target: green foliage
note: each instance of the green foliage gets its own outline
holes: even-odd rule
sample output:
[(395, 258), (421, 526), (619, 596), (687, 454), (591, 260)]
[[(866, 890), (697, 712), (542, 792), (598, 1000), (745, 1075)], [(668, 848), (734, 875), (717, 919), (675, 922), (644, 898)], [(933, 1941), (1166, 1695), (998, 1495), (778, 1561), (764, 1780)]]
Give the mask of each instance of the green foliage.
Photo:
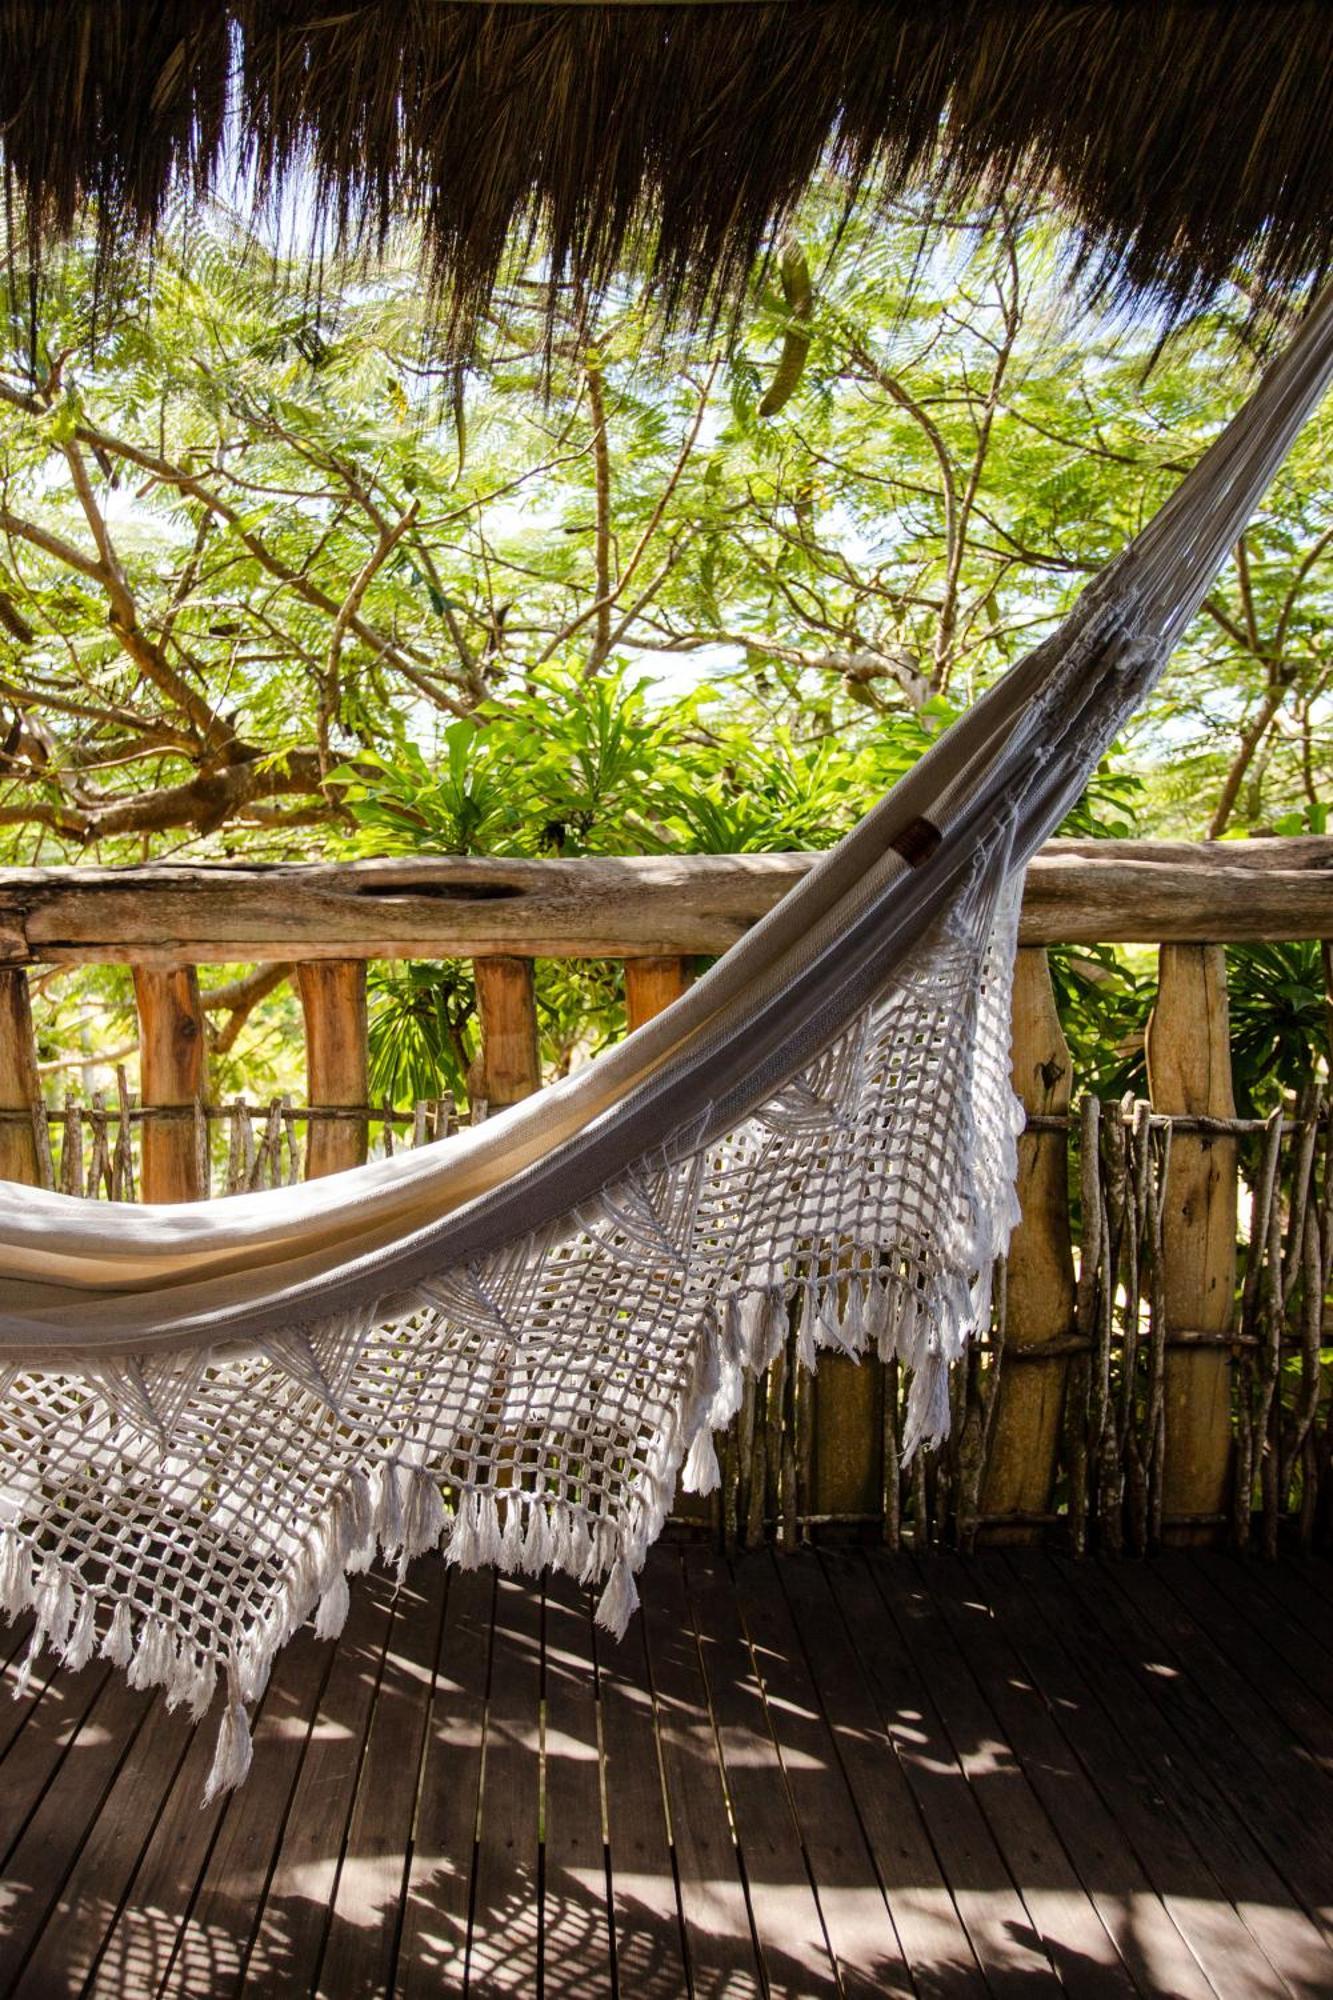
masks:
[[(497, 298), (493, 354), (460, 381), (422, 302), (416, 244), (405, 239), (374, 273), (329, 271), (322, 288), (220, 219), (162, 247), (153, 271), (98, 312), (86, 246), (72, 249), (43, 306), (36, 375), (25, 372), (26, 325), (0, 385), (0, 856), (8, 862), (386, 854), (580, 855), (821, 849), (841, 835), (976, 695), (1055, 624), (1086, 580), (1142, 523), (1243, 397), (1252, 370), (1224, 304), (1169, 339), (1075, 313), (1060, 285), (1067, 245), (1048, 216), (997, 211), (944, 224), (910, 207), (887, 219), (816, 188), (797, 221), (812, 278), (804, 369), (780, 411), (760, 415), (793, 324), (790, 304), (769, 284), (735, 345), (661, 337), (649, 299), (628, 279), (595, 331), (560, 322), (549, 355), (531, 270)], [(1149, 708), (1097, 774), (1062, 831), (1073, 836), (1326, 829), (1330, 770), (1332, 415), (1308, 427)], [(432, 965), (376, 973), (371, 1004), (375, 1091), (401, 1102), (462, 1087), (476, 1039), (466, 972)], [(1107, 1092), (1138, 1084), (1147, 983), (1131, 954), (1058, 953), (1060, 1004), (1082, 1073)], [(1234, 1017), (1254, 1102), (1292, 1084), (1314, 1015), (1315, 972), (1236, 958)], [(551, 1069), (581, 1060), (620, 1023), (611, 976), (569, 966), (541, 972), (543, 1047)], [(287, 1087), (278, 1045), (293, 1021), (276, 998), (259, 1009), (218, 1077)], [(53, 1051), (68, 1053), (79, 1007), (70, 999), (44, 1021)]]
[(1298, 1098), (1315, 1082), (1317, 1062), (1322, 1061), (1325, 1078), (1329, 1073), (1330, 1004), (1319, 943), (1311, 941), (1234, 945), (1227, 952), (1232, 1071), (1238, 1114), (1245, 1117), (1266, 1116), (1285, 1092)]

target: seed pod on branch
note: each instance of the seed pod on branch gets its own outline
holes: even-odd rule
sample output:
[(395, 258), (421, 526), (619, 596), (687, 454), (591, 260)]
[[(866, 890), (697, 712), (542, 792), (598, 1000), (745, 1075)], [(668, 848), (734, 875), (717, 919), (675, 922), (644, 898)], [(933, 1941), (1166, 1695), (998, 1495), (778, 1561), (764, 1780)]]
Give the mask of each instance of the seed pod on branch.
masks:
[(803, 374), (810, 349), (813, 291), (808, 264), (800, 243), (790, 236), (783, 245), (779, 263), (780, 281), (789, 316), (781, 354), (772, 380), (758, 406), (759, 417), (767, 418), (777, 414), (795, 393)]

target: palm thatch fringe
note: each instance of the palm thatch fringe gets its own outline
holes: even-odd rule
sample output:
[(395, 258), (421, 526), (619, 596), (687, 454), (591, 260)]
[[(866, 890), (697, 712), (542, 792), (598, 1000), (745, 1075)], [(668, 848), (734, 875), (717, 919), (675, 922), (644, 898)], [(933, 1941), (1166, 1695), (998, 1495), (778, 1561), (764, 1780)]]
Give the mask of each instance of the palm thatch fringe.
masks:
[(1292, 295), (1328, 264), (1333, 218), (1333, 9), (1323, 0), (1176, 0), (1073, 5), (1070, 0), (719, 0), (719, 5), (489, 4), (480, 0), (105, 0), (0, 0), (0, 147), (11, 215), (11, 255), (26, 260), (93, 210), (106, 252), (153, 234), (174, 202), (214, 190), (242, 164), (257, 202), (308, 170), (342, 247), (372, 248), (404, 213), (422, 219), (433, 269), (463, 341), (476, 326), (515, 228), (542, 228), (554, 272), (594, 295), (625, 257), (647, 258), (668, 309), (706, 315), (735, 300), (760, 254), (829, 152), (849, 183), (891, 193), (929, 181), (950, 199), (1037, 188), (1056, 191), (1085, 235), (1084, 273), (1113, 298), (1157, 294), (1176, 311), (1207, 295), (1239, 265), (1256, 300)]

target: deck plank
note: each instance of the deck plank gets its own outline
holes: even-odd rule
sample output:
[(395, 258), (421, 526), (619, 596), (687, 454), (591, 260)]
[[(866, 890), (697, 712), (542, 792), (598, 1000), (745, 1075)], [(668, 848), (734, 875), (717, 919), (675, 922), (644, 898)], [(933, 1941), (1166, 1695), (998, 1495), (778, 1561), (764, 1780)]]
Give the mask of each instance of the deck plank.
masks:
[(913, 1993), (913, 1984), (898, 1937), (787, 1606), (775, 1575), (771, 1552), (760, 1551), (733, 1564), (733, 1585), (756, 1669), (762, 1684), (767, 1719), (781, 1760), (782, 1774), (842, 1991), (847, 1997)]
[[(200, 1991), (218, 1997), (235, 1992), (241, 1980), (268, 1878), (288, 1819), (309, 1736), (315, 1724), (336, 1652), (307, 1630), (297, 1634), (278, 1657), (254, 1721), (254, 1765), (245, 1785), (210, 1809), (214, 1823), (204, 1862), (193, 1883), (181, 1881), (171, 1895), (184, 1902), (184, 1915), (169, 1945), (165, 1974), (155, 1989), (166, 2000), (189, 2000)], [(157, 1960), (152, 1909), (135, 1898), (122, 1914), (92, 1985), (100, 2000), (118, 2000), (123, 1989), (115, 1983), (121, 1965)], [(211, 1760), (216, 1719), (210, 1717), (201, 1727), (198, 1740), (205, 1773)], [(181, 1801), (201, 1822), (202, 1774), (197, 1788)]]
[(763, 1991), (747, 1897), (728, 1814), (727, 1796), (678, 1552), (664, 1547), (651, 1560), (641, 1591), (661, 1757), (686, 1935), (690, 1991), (696, 2000), (757, 2000)]
[(404, 2000), (463, 1991), (469, 1913), (475, 1851), (495, 1585), (491, 1572), (449, 1572), (440, 1652), (432, 1687), (413, 1846), (408, 1869), (394, 1992)]
[[(1204, 1608), (1212, 1629), (1251, 1675), (1258, 1655), (1264, 1655), (1264, 1664), (1258, 1670), (1262, 1691), (1319, 1762), (1322, 1771), (1333, 1773), (1333, 1640), (1320, 1640), (1301, 1622), (1299, 1601), (1307, 1595), (1299, 1582), (1304, 1566), (1264, 1563), (1203, 1551), (1190, 1566), (1191, 1576), (1181, 1577), (1174, 1562), (1170, 1572), (1172, 1586), (1186, 1591), (1191, 1606)], [(1299, 1600), (1293, 1605), (1285, 1587), (1293, 1579)], [(1275, 1673), (1272, 1657), (1275, 1653), (1282, 1666)]]
[(468, 2000), (499, 1994), (537, 1994), (540, 1951), (541, 1690), (541, 1589), (529, 1579), (500, 1577), (496, 1584), (489, 1693), (486, 1712), (480, 1817), (467, 1956)]
[(307, 1739), (285, 1827), (281, 1831), (268, 1883), (254, 1885), (261, 1902), (243, 1977), (243, 1990), (309, 1992), (316, 1981), (382, 1666), (393, 1623), (392, 1580), (377, 1569), (353, 1581), (349, 1618), (337, 1646), (313, 1726)]
[[(1301, 1773), (1290, 1758), (1290, 1738), (1270, 1728), (1267, 1737), (1273, 1760), (1266, 1764), (1237, 1731), (1250, 1735), (1251, 1705), (1227, 1700), (1230, 1671), (1195, 1625), (1156, 1604), (1158, 1623), (1144, 1606), (1155, 1587), (1138, 1565), (1126, 1565), (1120, 1579), (1107, 1566), (1072, 1579), (1062, 1573), (1062, 1583), (1078, 1592), (1151, 1709), (1164, 1756), (1186, 1769), (1195, 1810), (1209, 1817), (1221, 1881), (1275, 1967), (1296, 1991), (1317, 1993), (1333, 1938), (1333, 1873), (1326, 1816), (1311, 1797), (1293, 1803), (1287, 1795)], [(1183, 1621), (1189, 1633), (1182, 1648), (1177, 1629)]]
[(764, 1693), (740, 1617), (735, 1587), (721, 1560), (701, 1550), (690, 1550), (685, 1561), (688, 1591), (757, 1939), (769, 1990), (823, 1996), (838, 1993), (837, 1974), (796, 1822), (785, 1787), (780, 1753), (770, 1728)]
[(21, 1974), (11, 1988), (15, 2000), (48, 2000), (52, 1994), (81, 1992), (112, 1928), (191, 1744), (191, 1727), (184, 1714), (169, 1715), (160, 1696), (144, 1718), (142, 1751), (135, 1756), (133, 1746), (121, 1764)]
[(1152, 1710), (1091, 1621), (1040, 1553), (1016, 1549), (1007, 1556), (1011, 1579), (993, 1578), (990, 1601), (1002, 1618), (1012, 1615), (1016, 1646), (1043, 1686), (1054, 1713), (1121, 1826), (1221, 2000), (1247, 2000), (1256, 1995), (1274, 1996), (1287, 1990), (1224, 1886), (1216, 1820), (1189, 1794), (1175, 1744), (1163, 1736)]
[(826, 1564), (845, 1621), (867, 1663), (880, 1706), (881, 1720), (893, 1740), (990, 1989), (999, 1994), (1059, 1991), (1057, 1979), (1027, 1910), (958, 1761), (930, 1691), (877, 1590), (870, 1566), (858, 1557), (832, 1555)]
[[(645, 1620), (639, 1616), (619, 1643), (596, 1629), (593, 1635), (601, 1707), (616, 1979), (622, 2000), (675, 2000), (689, 1991), (682, 1916), (659, 1760), (653, 1698), (645, 1649)], [(654, 1588), (649, 1576), (644, 1576), (643, 1589)]]
[(602, 1779), (597, 1687), (592, 1661), (592, 1603), (588, 1592), (562, 1575), (548, 1575), (544, 1591), (543, 1678), (545, 1709), (545, 1790), (542, 1925), (542, 1992), (545, 2000), (609, 2000), (614, 1991), (606, 1849), (603, 1838)]
[(815, 1689), (916, 1986), (928, 2000), (971, 2000), (984, 1989), (980, 1970), (890, 1733), (884, 1727), (862, 1647), (846, 1629), (823, 1567), (813, 1552), (801, 1552), (776, 1563), (776, 1579), (793, 1612)]
[(133, 1755), (153, 1698), (131, 1690), (122, 1675), (104, 1673), (91, 1665), (75, 1676), (62, 1671), (46, 1690), (0, 1770), (6, 1819), (24, 1802), (30, 1807), (3, 1857), (3, 1931), (0, 1935), (0, 1990), (11, 1990), (49, 1921), (57, 1921), (61, 1894), (89, 1838), (95, 1836), (100, 1815), (122, 1769), (133, 1769)]
[(1065, 1989), (1079, 2000), (1125, 2000), (1134, 1987), (1119, 1955), (986, 1695), (952, 1633), (919, 1564), (878, 1561), (870, 1565), (875, 1582), (938, 1710), (955, 1757)]
[(1140, 1991), (1152, 1994), (1168, 1993), (1180, 2000), (1211, 2000), (1212, 1988), (1166, 1910), (1119, 1824), (1085, 1774), (1032, 1676), (1014, 1651), (996, 1616), (977, 1590), (975, 1567), (956, 1558), (937, 1557), (924, 1571), (953, 1639), (994, 1710), (1005, 1737), (1065, 1846), (1088, 1896)]
[(316, 1990), (323, 2000), (370, 2000), (391, 1988), (399, 1936), (407, 1863), (444, 1608), (446, 1573), (442, 1558), (435, 1554), (417, 1564), (395, 1596), (393, 1625), (376, 1692)]
[[(281, 1655), (255, 1719), (255, 1769), (239, 1794), (199, 1811), (217, 1716), (195, 1734), (104, 1666), (40, 1673), (22, 1704), (0, 1708), (0, 1996), (86, 1995), (119, 2000), (230, 1994), (524, 1994), (555, 2000), (901, 1995), (976, 2000), (981, 1993), (1174, 1994), (1181, 2000), (1321, 2000), (1333, 1987), (1333, 1674), (1319, 1636), (1333, 1600), (1305, 1586), (1306, 1564), (1249, 1567), (1182, 1553), (1150, 1565), (1071, 1565), (1035, 1550), (988, 1551), (972, 1562), (829, 1550), (723, 1558), (662, 1547), (640, 1581), (645, 1610), (620, 1644), (595, 1631), (584, 1589), (419, 1566), (399, 1593), (382, 1573), (357, 1582), (347, 1631), (335, 1647), (302, 1632)], [(12, 1686), (24, 1640), (0, 1642)]]
[[(222, 1798), (203, 1810), (202, 1798), (214, 1751), (218, 1712), (216, 1708), (192, 1736), (139, 1861), (124, 1900), (94, 1957), (85, 1990), (90, 1996), (156, 1995), (164, 1984), (181, 1943), (188, 1916), (229, 1803)], [(268, 1745), (260, 1736), (262, 1708), (256, 1723), (256, 1748), (262, 1758)]]

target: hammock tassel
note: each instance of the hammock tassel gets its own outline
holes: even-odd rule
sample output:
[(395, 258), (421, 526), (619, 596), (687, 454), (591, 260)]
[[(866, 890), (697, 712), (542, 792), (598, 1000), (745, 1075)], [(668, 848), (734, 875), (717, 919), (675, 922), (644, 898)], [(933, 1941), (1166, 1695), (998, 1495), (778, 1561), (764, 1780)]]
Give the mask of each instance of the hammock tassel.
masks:
[(516, 1498), (510, 1497), (506, 1503), (505, 1525), (501, 1541), (499, 1566), (503, 1574), (512, 1575), (519, 1571), (523, 1564), (523, 1533), (519, 1506)]
[(226, 1706), (220, 1723), (214, 1759), (207, 1779), (203, 1801), (205, 1808), (224, 1792), (234, 1789), (245, 1781), (252, 1762), (253, 1750), (248, 1716), (235, 1678), (229, 1674)]
[(78, 1672), (92, 1659), (97, 1641), (93, 1596), (86, 1591), (82, 1596), (69, 1638), (64, 1647), (62, 1656), (64, 1664), (72, 1671)]
[(404, 1522), (397, 1459), (387, 1459), (377, 1467), (373, 1480), (374, 1512), (374, 1527), (381, 1551), (386, 1555), (402, 1546), (404, 1539)]
[(595, 1616), (596, 1624), (618, 1640), (622, 1639), (632, 1616), (639, 1603), (638, 1592), (629, 1562), (622, 1556), (614, 1562), (609, 1579), (600, 1599)]
[(127, 1677), (130, 1686), (138, 1691), (146, 1691), (159, 1685), (166, 1686), (172, 1681), (177, 1665), (176, 1651), (172, 1631), (166, 1620), (160, 1617), (152, 1617), (145, 1621), (138, 1646), (130, 1663)]
[(0, 1536), (0, 1610), (9, 1618), (16, 1617), (28, 1607), (31, 1595), (31, 1578), (29, 1561), (24, 1544), (12, 1528), (6, 1528)]
[(116, 1604), (110, 1627), (102, 1643), (102, 1654), (114, 1665), (123, 1669), (128, 1667), (134, 1653), (134, 1646), (130, 1608), (128, 1601), (122, 1598)]
[(315, 1636), (321, 1640), (333, 1640), (339, 1637), (344, 1627), (350, 1608), (350, 1592), (346, 1574), (339, 1572), (319, 1601), (314, 1622)]
[(400, 1579), (411, 1558), (435, 1546), (444, 1532), (447, 1517), (437, 1481), (424, 1467), (413, 1467), (409, 1473), (406, 1499), (401, 1516), (401, 1538)]
[(721, 1474), (711, 1429), (706, 1421), (695, 1436), (686, 1461), (682, 1477), (682, 1483), (686, 1491), (706, 1497), (717, 1489), (721, 1481)]
[(75, 1613), (75, 1594), (72, 1576), (68, 1568), (53, 1557), (48, 1557), (41, 1570), (34, 1598), (37, 1634), (41, 1642), (48, 1641), (56, 1651), (62, 1651), (69, 1637)]
[(813, 1283), (806, 1286), (803, 1300), (797, 1339), (797, 1357), (802, 1367), (811, 1374), (816, 1369), (819, 1325), (818, 1287)]
[(551, 1563), (551, 1536), (544, 1503), (538, 1498), (529, 1503), (527, 1524), (523, 1542), (522, 1566), (530, 1574), (539, 1574)]

